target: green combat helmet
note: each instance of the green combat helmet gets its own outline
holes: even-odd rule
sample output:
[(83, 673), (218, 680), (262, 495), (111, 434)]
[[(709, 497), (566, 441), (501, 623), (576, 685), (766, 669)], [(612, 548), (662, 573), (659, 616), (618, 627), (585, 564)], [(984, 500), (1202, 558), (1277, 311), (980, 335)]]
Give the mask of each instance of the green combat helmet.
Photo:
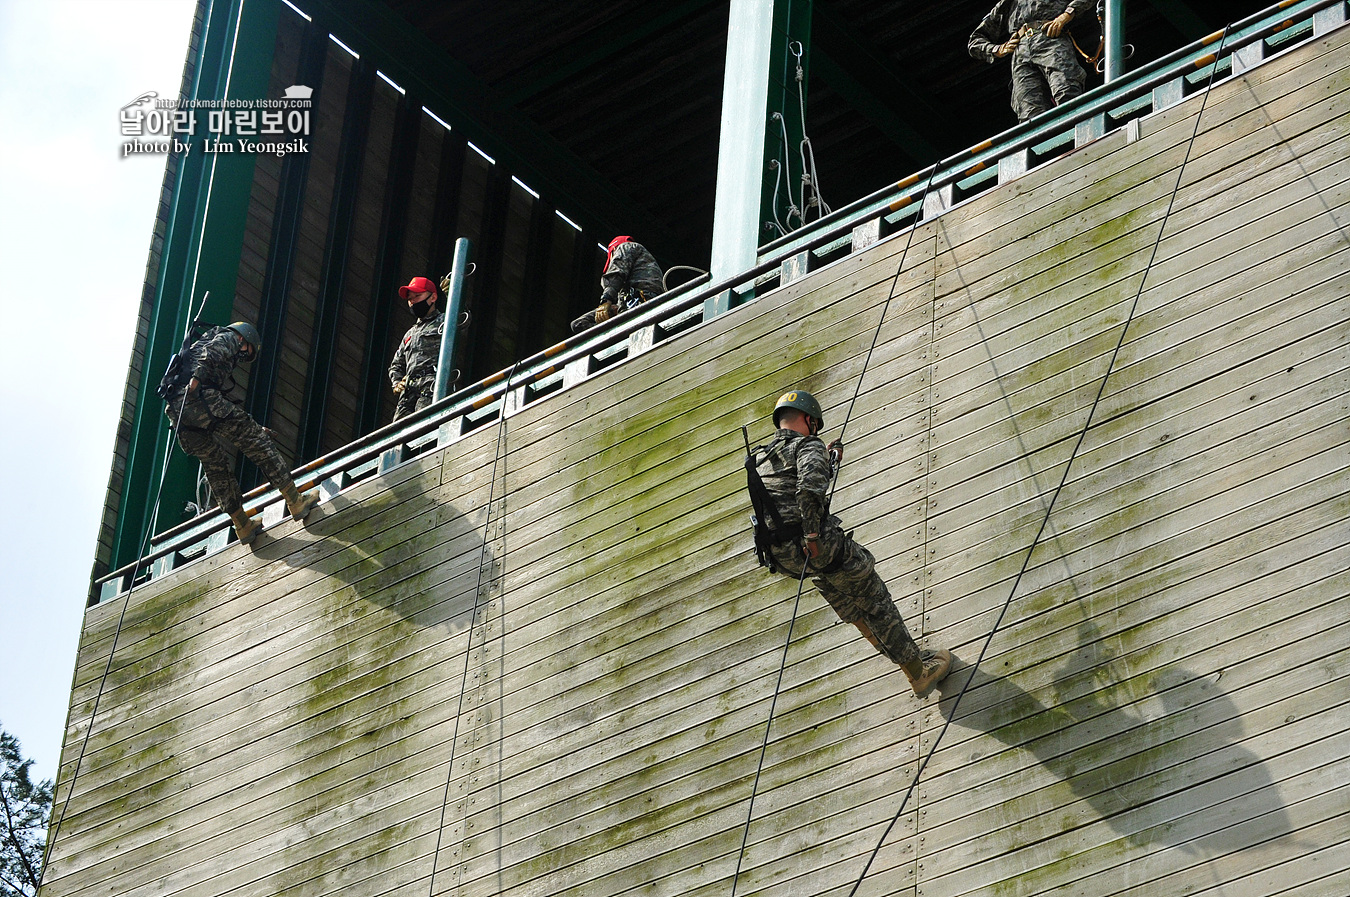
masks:
[(254, 326), (246, 322), (236, 322), (229, 325), (227, 329), (233, 330), (249, 344), (255, 356), (262, 350), (262, 343), (260, 335)]
[(812, 394), (803, 390), (795, 390), (783, 394), (778, 400), (773, 413), (773, 420), (775, 427), (779, 426), (780, 413), (783, 409), (790, 408), (798, 410), (815, 419), (819, 429), (824, 429), (824, 424), (821, 407), (819, 403)]

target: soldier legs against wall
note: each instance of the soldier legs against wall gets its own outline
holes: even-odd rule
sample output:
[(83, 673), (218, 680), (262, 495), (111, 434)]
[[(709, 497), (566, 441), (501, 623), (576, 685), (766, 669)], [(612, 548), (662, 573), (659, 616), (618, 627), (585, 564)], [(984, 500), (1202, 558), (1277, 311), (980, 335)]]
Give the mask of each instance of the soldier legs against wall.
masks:
[[(814, 584), (843, 621), (854, 624), (883, 655), (903, 668), (920, 664), (921, 655), (892, 600), (884, 582), (875, 571), (875, 560), (870, 551), (834, 527), (828, 527), (819, 536), (820, 553), (809, 569)], [(799, 544), (789, 543), (774, 548), (774, 557), (783, 574), (799, 579), (806, 559)]]
[(200, 460), (212, 492), (223, 511), (233, 516), (242, 509), (242, 496), (228, 456), (218, 440), (224, 440), (235, 446), (259, 467), (275, 487), (285, 495), (295, 493), (295, 485), (285, 462), (277, 451), (266, 431), (243, 410), (228, 402), (214, 402), (214, 412), (197, 396), (186, 396), (186, 404), (182, 399), (169, 403), (165, 411), (176, 424), (177, 439), (184, 451)]

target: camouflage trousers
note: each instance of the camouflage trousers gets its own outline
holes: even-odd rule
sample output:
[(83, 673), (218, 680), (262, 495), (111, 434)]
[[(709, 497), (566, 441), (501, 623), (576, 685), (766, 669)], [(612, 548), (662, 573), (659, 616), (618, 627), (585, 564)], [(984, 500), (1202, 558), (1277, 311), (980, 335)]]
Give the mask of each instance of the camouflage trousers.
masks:
[[(818, 539), (819, 553), (808, 569), (813, 583), (844, 622), (866, 627), (875, 638), (875, 646), (887, 658), (900, 665), (919, 661), (920, 653), (889, 593), (885, 584), (875, 571), (875, 560), (869, 550), (857, 543), (836, 526), (826, 526)], [(800, 545), (792, 542), (773, 548), (773, 556), (781, 573), (799, 579), (807, 559)]]
[(1031, 118), (1081, 94), (1085, 86), (1086, 73), (1079, 63), (1073, 46), (1066, 34), (1053, 39), (1038, 29), (1024, 36), (1012, 57), (1012, 107), (1020, 122)]
[(397, 420), (429, 405), (433, 401), (435, 384), (432, 379), (418, 384), (407, 386), (399, 395), (393, 419)]
[(242, 497), (239, 485), (234, 476), (230, 459), (220, 443), (221, 439), (233, 445), (257, 465), (277, 489), (284, 491), (295, 487), (289, 470), (266, 431), (241, 408), (218, 395), (189, 396), (180, 413), (181, 396), (175, 396), (166, 406), (165, 412), (176, 425), (177, 439), (183, 450), (200, 461), (212, 492), (221, 509), (230, 515), (242, 508)]

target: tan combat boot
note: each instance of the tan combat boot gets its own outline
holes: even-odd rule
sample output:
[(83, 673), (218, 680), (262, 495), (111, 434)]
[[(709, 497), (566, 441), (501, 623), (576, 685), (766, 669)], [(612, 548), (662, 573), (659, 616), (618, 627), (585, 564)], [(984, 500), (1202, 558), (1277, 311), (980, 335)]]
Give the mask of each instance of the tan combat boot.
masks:
[(237, 537), (242, 544), (249, 544), (264, 527), (261, 520), (252, 518), (242, 509), (228, 515), (233, 523)]
[(943, 649), (936, 651), (922, 651), (919, 661), (914, 661), (902, 667), (910, 680), (913, 691), (920, 698), (924, 697), (948, 674), (951, 664), (951, 653)]
[(304, 520), (310, 512), (320, 501), (318, 490), (313, 490), (301, 495), (293, 484), (289, 489), (282, 490), (282, 494), (286, 502), (289, 513), (293, 520)]

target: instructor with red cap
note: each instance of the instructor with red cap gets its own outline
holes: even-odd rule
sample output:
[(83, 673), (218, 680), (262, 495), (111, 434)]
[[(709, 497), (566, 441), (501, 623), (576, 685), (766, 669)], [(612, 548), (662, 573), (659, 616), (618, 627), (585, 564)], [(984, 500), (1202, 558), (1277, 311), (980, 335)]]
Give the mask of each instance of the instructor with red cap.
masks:
[(399, 287), (399, 296), (408, 303), (408, 308), (417, 321), (406, 333), (395, 352), (389, 370), (389, 375), (393, 391), (398, 397), (394, 421), (429, 404), (433, 398), (445, 317), (445, 310), (438, 308), (441, 302), (440, 290), (433, 281), (425, 277), (416, 276), (405, 286)]

